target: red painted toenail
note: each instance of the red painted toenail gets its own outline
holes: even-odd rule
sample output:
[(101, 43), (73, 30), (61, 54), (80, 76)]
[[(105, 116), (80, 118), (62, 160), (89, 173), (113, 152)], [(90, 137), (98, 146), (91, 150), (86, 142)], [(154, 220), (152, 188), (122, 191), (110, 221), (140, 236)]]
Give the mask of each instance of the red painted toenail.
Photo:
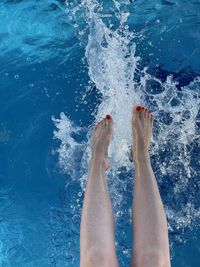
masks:
[(106, 115), (106, 119), (109, 120), (111, 119), (111, 116), (110, 115)]
[(142, 110), (144, 110), (144, 107), (141, 107)]
[(141, 109), (140, 105), (139, 107), (138, 105), (136, 108), (137, 111), (140, 111)]

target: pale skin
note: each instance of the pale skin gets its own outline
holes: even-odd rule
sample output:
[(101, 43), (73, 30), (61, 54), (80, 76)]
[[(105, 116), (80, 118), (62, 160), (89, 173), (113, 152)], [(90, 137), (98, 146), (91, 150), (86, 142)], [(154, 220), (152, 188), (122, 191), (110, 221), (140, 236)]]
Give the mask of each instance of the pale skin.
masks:
[[(152, 169), (148, 148), (150, 143), (152, 133), (153, 121), (153, 116), (148, 110), (141, 107), (134, 107), (132, 118), (133, 150), (135, 169), (135, 174), (134, 197), (132, 206), (133, 224), (133, 245), (131, 263), (131, 267), (170, 267), (170, 260), (167, 222), (156, 179)], [(80, 267), (119, 267), (115, 249), (114, 224), (112, 206), (109, 194), (106, 177), (106, 171), (109, 167), (108, 154), (108, 148), (113, 132), (113, 119), (109, 116), (101, 121), (95, 128), (93, 132), (92, 145), (92, 156), (89, 166), (89, 175), (86, 188), (83, 206), (81, 222), (80, 245)]]

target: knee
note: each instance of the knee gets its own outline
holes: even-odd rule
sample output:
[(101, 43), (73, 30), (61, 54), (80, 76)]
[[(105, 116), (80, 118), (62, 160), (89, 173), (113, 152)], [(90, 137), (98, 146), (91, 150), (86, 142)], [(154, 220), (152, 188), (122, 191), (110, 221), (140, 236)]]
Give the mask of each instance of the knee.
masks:
[(86, 266), (92, 266), (90, 267), (99, 266), (109, 266), (109, 255), (107, 255), (107, 252), (103, 251), (102, 248), (96, 247), (94, 247), (89, 249), (85, 256), (85, 262), (87, 262)]
[(150, 252), (144, 253), (139, 257), (138, 262), (138, 266), (147, 267), (161, 267), (165, 266), (165, 263), (163, 253), (158, 251), (154, 251), (156, 252)]

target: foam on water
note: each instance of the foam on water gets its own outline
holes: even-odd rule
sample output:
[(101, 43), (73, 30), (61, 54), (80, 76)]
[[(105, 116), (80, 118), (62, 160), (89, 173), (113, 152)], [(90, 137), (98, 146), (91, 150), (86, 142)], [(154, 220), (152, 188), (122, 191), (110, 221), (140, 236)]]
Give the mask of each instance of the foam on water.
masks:
[[(117, 223), (122, 222), (125, 215), (130, 217), (130, 207), (122, 210), (127, 202), (126, 194), (131, 198), (132, 190), (132, 163), (130, 159), (130, 146), (132, 142), (131, 131), (131, 113), (133, 105), (140, 104), (148, 107), (153, 113), (155, 118), (151, 152), (153, 167), (160, 187), (168, 218), (170, 234), (172, 235), (171, 244), (176, 241), (184, 242), (184, 234), (185, 230), (199, 225), (200, 213), (196, 198), (199, 188), (198, 176), (199, 172), (199, 121), (200, 93), (200, 77), (196, 79), (188, 85), (178, 90), (177, 83), (173, 80), (173, 76), (169, 75), (164, 82), (150, 74), (147, 68), (139, 69), (138, 64), (140, 58), (135, 55), (137, 49), (134, 39), (134, 35), (125, 24), (129, 14), (120, 11), (120, 3), (113, 1), (114, 5), (117, 10), (116, 17), (120, 19), (119, 28), (114, 30), (104, 20), (105, 16), (101, 16), (101, 6), (95, 1), (88, 0), (72, 7), (68, 6), (68, 11), (75, 17), (81, 10), (87, 26), (85, 32), (88, 36), (85, 55), (88, 63), (88, 72), (90, 79), (102, 96), (102, 101), (95, 112), (95, 119), (94, 124), (108, 113), (114, 118), (114, 136), (109, 149), (109, 155), (112, 167), (109, 172), (108, 179)], [(87, 162), (90, 156), (90, 138), (93, 125), (87, 134), (87, 142), (77, 142), (74, 135), (83, 131), (79, 126), (75, 126), (63, 112), (61, 118), (53, 120), (57, 128), (53, 135), (62, 142), (58, 150), (61, 168), (70, 175), (76, 182), (81, 184), (84, 190), (87, 174)], [(121, 242), (123, 254), (130, 256), (130, 250)], [(81, 212), (78, 206), (77, 213)], [(80, 159), (78, 163), (77, 157)]]
[(79, 127), (74, 125), (66, 115), (62, 112), (60, 115), (60, 119), (56, 119), (53, 115), (52, 119), (54, 123), (58, 130), (59, 131), (54, 131), (54, 137), (62, 141), (61, 145), (60, 146), (57, 150), (59, 154), (59, 165), (61, 169), (68, 173), (73, 177), (78, 174), (77, 173), (75, 166), (78, 160), (80, 161), (79, 156), (84, 147), (84, 144), (80, 143), (77, 142), (75, 138), (79, 135), (83, 133), (83, 129)]

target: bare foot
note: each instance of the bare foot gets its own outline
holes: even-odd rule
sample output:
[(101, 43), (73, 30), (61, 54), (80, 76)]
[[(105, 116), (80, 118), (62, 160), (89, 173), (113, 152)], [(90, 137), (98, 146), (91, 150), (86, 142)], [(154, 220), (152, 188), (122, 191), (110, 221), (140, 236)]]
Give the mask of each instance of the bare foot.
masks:
[(151, 141), (152, 132), (153, 120), (153, 116), (148, 110), (143, 107), (139, 106), (135, 106), (133, 110), (132, 122), (133, 142), (133, 152), (135, 164), (136, 163), (140, 161), (145, 161), (149, 156), (148, 148)]
[(102, 165), (106, 169), (108, 169), (109, 165), (108, 156), (108, 147), (112, 137), (113, 126), (113, 122), (111, 117), (110, 115), (106, 115), (106, 117), (100, 122), (95, 127), (93, 132), (92, 143), (92, 158), (90, 162), (90, 165), (92, 165), (96, 163), (99, 165)]

